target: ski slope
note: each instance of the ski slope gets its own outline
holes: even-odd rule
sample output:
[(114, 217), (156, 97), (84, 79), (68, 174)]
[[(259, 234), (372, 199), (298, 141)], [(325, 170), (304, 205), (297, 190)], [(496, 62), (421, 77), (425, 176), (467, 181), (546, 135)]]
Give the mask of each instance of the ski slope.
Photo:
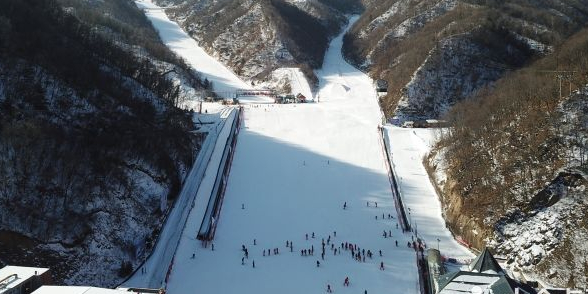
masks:
[(128, 287), (138, 287), (159, 288), (163, 285), (168, 269), (168, 265), (172, 262), (185, 226), (197, 222), (201, 222), (215, 181), (215, 176), (220, 164), (224, 146), (229, 135), (232, 123), (236, 116), (234, 109), (227, 107), (220, 110), (216, 113), (204, 114), (195, 114), (202, 121), (214, 121), (212, 125), (204, 125), (208, 134), (196, 159), (184, 183), (178, 199), (168, 216), (160, 233), (155, 247), (141, 267), (122, 284)]
[[(213, 83), (214, 91), (221, 97), (230, 98), (235, 93), (237, 89), (249, 89), (252, 87), (244, 82), (234, 73), (204, 51), (195, 40), (190, 37), (179, 25), (168, 18), (163, 9), (156, 5), (150, 0), (136, 0), (135, 2), (139, 8), (143, 9), (146, 15), (158, 32), (164, 44), (179, 56), (186, 60), (188, 64), (197, 70), (203, 78), (206, 78)], [(245, 103), (274, 103), (272, 98), (261, 96), (252, 96), (240, 98), (240, 102)]]
[(438, 246), (442, 255), (463, 260), (468, 260), (474, 257), (473, 253), (457, 242), (445, 227), (445, 221), (442, 215), (442, 208), (435, 189), (430, 181), (428, 174), (422, 163), (423, 158), (431, 149), (435, 140), (435, 129), (423, 129), (403, 128), (392, 126), (385, 127), (389, 141), (392, 165), (398, 181), (400, 190), (406, 207), (410, 208), (410, 218), (413, 228), (416, 228), (419, 237), (425, 241), (429, 247), (434, 248)]
[[(194, 239), (199, 223), (190, 218), (181, 238), (167, 289), (169, 294), (198, 293), (325, 293), (328, 284), (337, 293), (415, 293), (419, 291), (415, 254), (406, 244), (411, 238), (396, 227), (396, 216), (377, 128), (381, 117), (372, 82), (368, 77), (346, 63), (341, 55), (342, 34), (332, 41), (322, 69), (316, 73), (320, 78), (320, 103), (277, 105), (249, 105), (245, 108), (243, 128), (240, 132), (235, 155), (214, 242), (214, 251)], [(321, 257), (321, 240), (330, 237), (339, 252), (342, 242), (356, 244), (359, 248), (373, 251), (373, 259), (367, 258), (364, 263), (352, 259), (350, 250), (342, 250), (336, 255), (327, 245), (324, 260)], [(300, 250), (314, 248), (314, 256), (301, 256)], [(249, 256), (242, 266), (243, 244), (248, 248)], [(383, 230), (392, 232), (393, 238), (383, 238)], [(351, 278), (349, 287), (342, 286), (345, 277)], [(293, 241), (293, 251), (286, 247), (286, 241)], [(267, 250), (271, 250), (271, 256), (264, 256)], [(273, 254), (274, 248), (278, 248), (279, 255)], [(384, 263), (384, 270), (380, 270), (380, 261)]]

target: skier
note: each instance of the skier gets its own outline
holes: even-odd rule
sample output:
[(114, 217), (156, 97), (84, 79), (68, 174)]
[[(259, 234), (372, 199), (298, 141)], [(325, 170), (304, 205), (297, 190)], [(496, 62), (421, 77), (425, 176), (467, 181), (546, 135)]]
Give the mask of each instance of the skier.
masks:
[(269, 248), (268, 251), (268, 256), (271, 256), (271, 253)]
[(377, 209), (378, 205), (377, 202), (375, 202), (375, 206)]
[(254, 239), (254, 245), (256, 245), (256, 239)]
[(242, 204), (242, 209), (244, 209), (244, 204)]
[(252, 263), (252, 267), (255, 268), (255, 262), (253, 259)]
[(211, 246), (211, 250), (214, 251), (214, 243), (212, 243)]
[(366, 206), (369, 207), (369, 201), (367, 201)]
[(398, 241), (396, 239), (395, 244), (397, 248), (398, 246)]
[(343, 209), (345, 210), (347, 206), (346, 203), (347, 202), (344, 202)]
[(388, 235), (389, 233), (389, 237), (392, 237), (391, 231), (390, 229)]
[(336, 237), (336, 231), (334, 231), (334, 237)]
[(245, 251), (246, 249), (245, 245), (242, 245), (242, 251)]
[(307, 241), (308, 239), (308, 234), (305, 235), (306, 239)]
[(315, 238), (315, 235), (313, 231), (312, 234), (312, 238)]
[(382, 251), (380, 249), (379, 251), (379, 255), (381, 258), (382, 254)]
[(384, 270), (384, 265), (383, 260), (380, 264), (380, 270)]
[(320, 263), (317, 259), (316, 265), (317, 263), (317, 267), (320, 267)]
[(349, 279), (347, 276), (344, 281), (344, 286), (349, 286)]
[(327, 288), (327, 293), (332, 293), (332, 291), (330, 286), (328, 283)]
[(265, 253), (265, 248), (263, 251), (263, 256), (267, 255)]
[(193, 260), (195, 257), (195, 253), (193, 253), (192, 258)]

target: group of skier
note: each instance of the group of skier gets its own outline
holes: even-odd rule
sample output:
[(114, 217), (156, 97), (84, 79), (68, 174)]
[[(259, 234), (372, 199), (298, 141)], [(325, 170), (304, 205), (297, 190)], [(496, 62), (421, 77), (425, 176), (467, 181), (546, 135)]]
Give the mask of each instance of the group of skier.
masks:
[[(316, 261), (316, 266), (320, 268), (321, 266), (321, 260), (325, 261), (326, 248), (329, 246), (334, 255), (341, 254), (342, 251), (349, 251), (352, 258), (359, 262), (365, 262), (366, 258), (373, 259), (374, 252), (369, 249), (361, 248), (356, 243), (346, 242), (341, 242), (338, 247), (331, 239), (337, 237), (337, 232), (333, 230), (333, 234), (328, 234), (326, 238), (321, 238), (321, 259)], [(311, 244), (310, 248), (300, 249), (300, 256), (314, 256), (314, 245)], [(416, 250), (421, 250), (425, 245), (420, 242), (415, 242), (413, 238), (413, 242), (408, 242), (407, 246)], [(279, 255), (279, 248), (276, 248), (270, 249), (263, 249), (263, 256)], [(245, 261), (250, 258), (248, 249), (244, 244), (242, 246), (243, 255), (241, 261), (242, 265), (245, 265)], [(316, 239), (315, 231), (310, 233), (305, 233), (305, 240)], [(391, 230), (383, 230), (382, 235), (386, 238), (392, 238), (392, 234)], [(286, 248), (290, 248), (290, 252), (293, 252), (293, 242), (289, 240), (286, 240)], [(344, 288), (350, 286), (350, 281), (349, 277), (345, 277), (343, 284)], [(379, 268), (381, 271), (385, 270), (384, 262), (380, 261)], [(332, 294), (333, 290), (330, 284), (327, 284), (327, 292)], [(394, 216), (387, 214), (387, 219), (394, 219)], [(382, 250), (378, 250), (379, 256), (383, 257)], [(343, 205), (343, 209), (347, 209), (347, 204), (346, 201)], [(258, 245), (256, 239), (253, 239), (253, 245)], [(253, 259), (252, 263), (252, 267), (255, 268), (255, 262)], [(377, 202), (373, 202), (374, 207), (378, 207)], [(382, 213), (382, 219), (386, 219), (386, 215)], [(371, 206), (372, 204), (368, 201), (366, 205)], [(398, 241), (395, 240), (396, 247), (398, 247)]]

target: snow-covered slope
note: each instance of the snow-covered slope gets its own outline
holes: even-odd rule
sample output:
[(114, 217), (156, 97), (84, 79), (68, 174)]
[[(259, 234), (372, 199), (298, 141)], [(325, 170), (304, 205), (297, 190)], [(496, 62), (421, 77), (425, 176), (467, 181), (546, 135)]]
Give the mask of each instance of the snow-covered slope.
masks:
[[(308, 79), (314, 79), (312, 69), (320, 66), (330, 37), (337, 33), (346, 20), (342, 12), (322, 1), (250, 0), (246, 1), (210, 0), (199, 1), (159, 0), (155, 2), (166, 8), (166, 11), (171, 18), (176, 21), (193, 37), (199, 42), (201, 47), (246, 80), (256, 83), (267, 78), (275, 68), (286, 67), (302, 67)], [(313, 87), (317, 86), (313, 81)]]
[[(188, 224), (179, 247), (168, 287), (169, 293), (183, 293), (194, 290), (209, 293), (324, 293), (329, 284), (335, 292), (363, 293), (379, 293), (387, 291), (392, 287), (403, 293), (419, 293), (414, 250), (405, 246), (411, 235), (405, 235), (396, 226), (395, 211), (377, 127), (381, 121), (380, 112), (372, 82), (368, 77), (345, 62), (340, 53), (342, 35), (331, 42), (322, 69), (316, 73), (320, 78), (319, 103), (280, 105), (246, 105), (244, 116), (244, 126), (240, 133), (226, 194), (214, 241), (214, 250), (202, 248), (200, 241), (194, 239), (194, 224)], [(341, 244), (346, 242), (357, 245), (362, 250), (371, 250), (373, 257), (359, 263), (351, 257), (351, 250), (341, 249)], [(301, 256), (301, 250), (314, 248), (314, 256)], [(325, 256), (321, 258), (321, 243), (323, 239), (327, 242)], [(242, 244), (248, 248), (249, 258), (243, 258)], [(349, 289), (342, 286), (345, 276), (350, 278)], [(392, 232), (392, 238), (384, 238), (382, 231)], [(293, 242), (293, 250), (286, 247), (286, 241)], [(379, 269), (380, 262), (384, 262), (384, 270)], [(331, 243), (338, 252), (335, 256)], [(280, 254), (273, 254), (276, 247)]]
[(399, 187), (405, 206), (410, 209), (410, 219), (412, 227), (418, 232), (418, 236), (423, 239), (430, 248), (438, 248), (443, 256), (467, 261), (475, 256), (470, 251), (456, 241), (450, 231), (446, 229), (445, 221), (442, 212), (441, 202), (425, 168), (423, 161), (435, 144), (437, 132), (442, 131), (437, 129), (421, 129), (403, 128), (392, 126), (385, 127), (389, 141), (392, 165), (399, 183)]
[[(233, 95), (237, 89), (246, 89), (251, 87), (244, 82), (231, 71), (214, 58), (209, 55), (199, 46), (197, 42), (188, 35), (174, 22), (169, 20), (163, 9), (160, 8), (149, 0), (141, 0), (136, 2), (140, 7), (144, 9), (147, 16), (159, 33), (164, 43), (177, 54), (182, 57), (200, 73), (202, 77), (212, 82), (212, 87), (217, 94), (222, 97), (229, 98)], [(262, 97), (254, 97), (255, 101), (264, 101), (271, 102), (271, 99)]]

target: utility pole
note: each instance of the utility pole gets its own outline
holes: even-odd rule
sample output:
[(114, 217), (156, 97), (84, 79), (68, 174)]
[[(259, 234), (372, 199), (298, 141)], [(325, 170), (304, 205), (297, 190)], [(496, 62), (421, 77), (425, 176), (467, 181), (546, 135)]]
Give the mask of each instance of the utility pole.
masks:
[(569, 93), (571, 96), (572, 84), (572, 79), (573, 75), (578, 71), (566, 70), (541, 70), (537, 72), (555, 74), (555, 76), (558, 80), (559, 84), (559, 99), (561, 100), (563, 96), (562, 91), (562, 81), (565, 80), (569, 81)]

